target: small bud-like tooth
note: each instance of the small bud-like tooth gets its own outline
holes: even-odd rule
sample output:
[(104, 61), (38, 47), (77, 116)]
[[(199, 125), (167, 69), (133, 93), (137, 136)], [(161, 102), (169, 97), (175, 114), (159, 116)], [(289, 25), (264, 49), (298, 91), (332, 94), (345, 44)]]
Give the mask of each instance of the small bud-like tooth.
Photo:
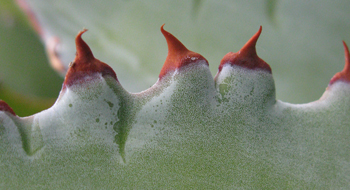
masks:
[(239, 51), (235, 53), (231, 52), (225, 55), (221, 61), (219, 68), (219, 73), (222, 69), (222, 68), (225, 64), (236, 65), (247, 68), (252, 69), (260, 69), (265, 70), (271, 73), (271, 69), (269, 65), (263, 60), (259, 58), (256, 52), (256, 44), (262, 30), (262, 26), (260, 26), (259, 30)]
[(343, 70), (342, 71), (335, 74), (330, 81), (329, 85), (332, 85), (334, 82), (339, 81), (350, 82), (350, 55), (348, 47), (344, 41), (343, 42), (345, 57), (345, 65)]
[(13, 110), (5, 101), (1, 100), (0, 101), (0, 111), (2, 111), (10, 113), (15, 116), (16, 116), (15, 112)]
[(85, 28), (83, 31), (79, 32), (79, 33), (76, 38), (75, 43), (76, 41), (76, 56), (73, 62), (70, 66), (68, 71), (66, 75), (63, 87), (64, 88), (67, 86), (71, 86), (76, 81), (83, 78), (88, 75), (90, 75), (96, 73), (101, 73), (103, 77), (104, 76), (108, 75), (113, 77), (114, 78), (118, 81), (117, 77), (115, 73), (111, 67), (105, 63), (102, 62), (94, 57), (92, 52), (90, 48), (81, 37), (83, 33), (87, 31)]
[(200, 60), (205, 60), (205, 62), (208, 66), (208, 63), (206, 59), (201, 55), (197, 53), (193, 52), (189, 50), (175, 37), (164, 29), (164, 25), (161, 26), (161, 31), (166, 39), (168, 46), (168, 54), (164, 64), (159, 75), (159, 79), (160, 79), (169, 72), (177, 69), (192, 63), (196, 63)]

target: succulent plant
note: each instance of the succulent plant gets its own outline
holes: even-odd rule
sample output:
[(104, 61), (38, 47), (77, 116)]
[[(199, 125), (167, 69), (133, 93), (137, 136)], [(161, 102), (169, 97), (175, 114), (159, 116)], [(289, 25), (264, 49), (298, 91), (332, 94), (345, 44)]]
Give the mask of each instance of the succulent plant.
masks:
[(350, 123), (350, 53), (344, 41), (345, 68), (332, 78), (323, 96), (317, 101), (305, 104), (290, 104), (275, 99), (275, 86), (270, 66), (257, 56), (255, 47), (262, 28), (237, 52), (226, 54), (219, 65), (219, 70), (214, 79), (209, 71), (208, 62), (203, 56), (188, 49), (162, 26), (161, 31), (165, 37), (168, 45), (168, 55), (159, 75), (158, 81), (150, 88), (139, 93), (130, 93), (121, 86), (115, 73), (111, 67), (95, 58), (88, 45), (83, 41), (81, 36), (86, 30), (80, 32), (76, 38), (76, 57), (70, 65), (58, 98), (52, 107), (29, 117), (19, 117), (4, 101), (0, 101), (0, 174), (2, 180), (0, 188), (37, 188), (67, 189), (100, 188), (110, 189), (115, 188), (149, 189), (154, 188), (199, 188), (231, 189), (238, 188), (277, 189), (298, 188), (302, 189), (343, 188), (349, 187), (350, 167), (349, 127)]
[[(66, 76), (58, 98), (51, 108), (44, 110), (52, 101), (48, 97), (56, 98), (62, 83), (60, 78), (37, 58), (43, 53), (43, 49), (35, 50), (38, 45), (17, 8), (6, 8), (12, 1), (0, 1), (0, 58), (0, 100), (0, 113), (0, 189), (235, 189), (348, 189), (350, 172), (349, 161), (349, 94), (350, 68), (349, 51), (344, 41), (345, 67), (342, 71), (331, 77), (342, 65), (340, 51), (336, 42), (349, 39), (348, 9), (350, 4), (346, 0), (324, 1), (283, 1), (269, 0), (253, 2), (245, 1), (118, 1), (65, 0), (59, 1), (17, 0), (45, 44), (48, 55), (55, 70)], [(164, 22), (189, 48), (202, 53), (205, 57), (189, 50), (162, 26), (161, 30), (168, 44), (168, 55), (155, 84), (146, 90), (141, 91), (155, 82), (166, 52), (162, 39), (154, 30)], [(262, 28), (236, 53), (229, 53), (222, 58), (218, 72), (213, 79), (212, 74), (217, 71), (217, 62), (227, 52), (244, 43), (258, 25), (264, 25), (264, 34), (257, 47), (259, 53), (271, 66), (257, 56), (256, 44)], [(74, 35), (84, 26), (90, 29), (84, 37), (89, 46), (82, 39), (83, 30), (76, 38), (76, 55), (74, 61)], [(276, 99), (294, 102), (306, 102), (317, 99), (330, 77), (331, 79), (322, 97), (314, 102), (303, 104), (291, 104)], [(27, 108), (44, 111), (28, 117), (19, 116), (28, 115)], [(22, 92), (30, 92), (29, 96), (23, 96)], [(9, 55), (17, 59), (10, 61)]]

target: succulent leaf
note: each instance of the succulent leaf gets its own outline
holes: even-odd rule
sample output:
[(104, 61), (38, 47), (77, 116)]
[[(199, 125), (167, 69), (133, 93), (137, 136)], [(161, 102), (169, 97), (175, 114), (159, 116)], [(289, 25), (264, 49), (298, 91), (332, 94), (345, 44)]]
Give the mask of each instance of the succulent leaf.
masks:
[(334, 77), (320, 100), (306, 104), (291, 104), (276, 100), (274, 82), (271, 70), (267, 63), (258, 57), (255, 50), (255, 44), (261, 32), (261, 28), (238, 53), (230, 53), (223, 58), (215, 79), (211, 75), (207, 60), (202, 56), (189, 50), (162, 26), (161, 30), (167, 40), (169, 52), (157, 82), (150, 88), (139, 93), (129, 93), (121, 86), (114, 72), (107, 64), (95, 59), (89, 47), (80, 37), (86, 30), (79, 33), (76, 38), (76, 56), (67, 73), (60, 95), (52, 107), (34, 115), (23, 118), (17, 116), (5, 102), (0, 101), (0, 169), (0, 177), (3, 181), (0, 187), (7, 188), (74, 188), (176, 188), (214, 188), (219, 189), (238, 188), (277, 189), (302, 188), (349, 188), (348, 179), (350, 175), (349, 142), (350, 85), (348, 80), (349, 52), (344, 42), (346, 58), (345, 69)]

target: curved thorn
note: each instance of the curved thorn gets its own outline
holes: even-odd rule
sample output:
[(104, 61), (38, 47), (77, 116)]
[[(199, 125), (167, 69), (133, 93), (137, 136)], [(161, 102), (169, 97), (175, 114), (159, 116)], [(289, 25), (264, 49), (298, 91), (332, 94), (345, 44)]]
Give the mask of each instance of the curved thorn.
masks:
[(206, 64), (208, 65), (207, 61), (204, 57), (197, 53), (193, 52), (189, 50), (174, 36), (170, 33), (164, 29), (164, 23), (161, 27), (161, 31), (165, 38), (167, 42), (168, 48), (168, 54), (164, 64), (159, 75), (159, 79), (160, 79), (170, 71), (172, 71), (194, 62), (198, 60), (205, 60)]
[(219, 72), (221, 71), (224, 65), (228, 64), (233, 65), (231, 66), (236, 65), (250, 69), (260, 69), (268, 71), (270, 73), (272, 73), (270, 66), (263, 60), (259, 58), (256, 52), (256, 44), (259, 37), (262, 31), (262, 27), (261, 25), (258, 31), (258, 32), (254, 34), (242, 48), (237, 52), (236, 53), (230, 52), (225, 55), (221, 61), (219, 68)]
[(76, 50), (77, 50), (75, 59), (74, 59), (73, 63), (71, 63), (68, 71), (66, 75), (63, 87), (65, 89), (66, 85), (70, 86), (71, 85), (76, 81), (83, 78), (88, 75), (92, 74), (93, 73), (101, 73), (103, 77), (104, 76), (108, 75), (113, 77), (114, 78), (118, 81), (118, 80), (115, 73), (111, 67), (105, 63), (102, 62), (94, 57), (92, 52), (90, 48), (85, 41), (81, 38), (82, 34), (86, 32), (88, 30), (86, 29), (82, 30), (84, 31), (79, 32), (75, 39), (76, 45)]
[(80, 31), (76, 37), (75, 41), (76, 45), (76, 55), (75, 62), (79, 60), (79, 61), (83, 62), (87, 62), (93, 60), (94, 58), (94, 57), (90, 48), (82, 38), (81, 35), (87, 31), (87, 29), (82, 29), (84, 30)]
[(244, 54), (246, 56), (255, 56), (257, 55), (256, 50), (256, 44), (259, 37), (262, 31), (262, 26), (260, 26), (259, 30), (250, 38), (246, 44), (242, 47), (238, 53), (240, 54)]
[(349, 49), (346, 43), (344, 42), (346, 41), (342, 41), (343, 43), (344, 49), (345, 61), (345, 65), (343, 71), (344, 72), (349, 74), (350, 76), (350, 54)]
[(161, 27), (161, 31), (165, 38), (167, 42), (168, 48), (168, 55), (167, 59), (170, 58), (178, 56), (178, 54), (190, 52), (189, 51), (175, 36), (174, 36), (170, 33), (164, 29), (164, 25), (165, 25), (164, 23)]
[(349, 49), (347, 45), (344, 41), (341, 42), (343, 42), (345, 58), (345, 63), (344, 67), (342, 71), (335, 74), (330, 81), (329, 85), (332, 85), (334, 82), (339, 81), (350, 82), (350, 54)]

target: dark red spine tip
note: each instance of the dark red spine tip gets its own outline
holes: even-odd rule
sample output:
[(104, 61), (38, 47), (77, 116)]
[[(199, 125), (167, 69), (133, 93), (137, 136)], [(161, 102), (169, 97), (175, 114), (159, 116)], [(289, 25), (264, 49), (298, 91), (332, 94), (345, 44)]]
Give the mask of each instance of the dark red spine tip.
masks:
[(161, 31), (165, 38), (167, 42), (168, 48), (168, 54), (164, 64), (159, 75), (159, 79), (160, 79), (169, 72), (198, 61), (199, 60), (205, 60), (205, 62), (208, 66), (208, 63), (206, 59), (201, 55), (192, 51), (188, 50), (177, 38), (170, 33), (164, 29), (164, 23), (161, 27)]
[(1, 100), (0, 101), (0, 111), (8, 112), (9, 113), (15, 116), (16, 116), (15, 112), (13, 110), (5, 101)]
[(347, 44), (343, 41), (344, 50), (345, 58), (345, 65), (343, 70), (342, 71), (335, 74), (330, 81), (329, 85), (332, 85), (334, 82), (339, 81), (350, 82), (350, 55), (349, 50)]
[(77, 53), (76, 51), (76, 56), (73, 62), (71, 63), (66, 75), (63, 87), (64, 89), (66, 86), (70, 86), (73, 84), (77, 81), (84, 78), (86, 76), (96, 73), (101, 73), (103, 77), (104, 76), (108, 75), (113, 77), (114, 78), (118, 81), (117, 77), (115, 73), (111, 67), (105, 63), (102, 62), (94, 57), (92, 52), (90, 48), (86, 43), (81, 37), (83, 33), (84, 33), (88, 30), (84, 29), (83, 31), (79, 32), (75, 39), (76, 47)]
[(251, 39), (237, 52), (236, 53), (230, 52), (223, 57), (219, 66), (219, 72), (221, 71), (223, 66), (227, 64), (234, 65), (236, 65), (250, 69), (260, 69), (268, 71), (269, 73), (273, 73), (270, 67), (265, 61), (258, 57), (258, 56), (256, 52), (256, 44), (259, 37), (262, 31), (262, 27), (261, 25), (258, 31), (255, 35), (253, 35)]
[(84, 30), (80, 31), (76, 37), (75, 41), (76, 45), (76, 55), (75, 62), (77, 61), (84, 62), (88, 62), (93, 60), (94, 59), (95, 59), (92, 52), (90, 48), (82, 38), (82, 34), (86, 32), (88, 30), (86, 29), (82, 29)]

